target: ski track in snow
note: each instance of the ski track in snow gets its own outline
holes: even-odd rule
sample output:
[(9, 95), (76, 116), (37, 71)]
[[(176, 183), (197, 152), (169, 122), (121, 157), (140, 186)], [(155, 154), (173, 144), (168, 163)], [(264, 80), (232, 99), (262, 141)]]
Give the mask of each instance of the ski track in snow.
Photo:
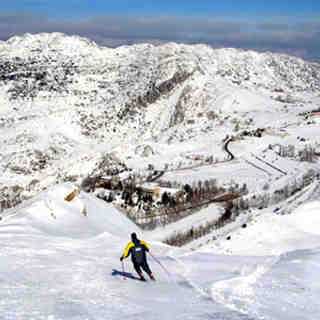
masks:
[(264, 264), (257, 265), (255, 270), (251, 272), (247, 275), (243, 275), (230, 279), (216, 282), (212, 285), (211, 290), (211, 294), (214, 299), (220, 303), (228, 307), (233, 310), (235, 310), (244, 314), (263, 319), (260, 314), (259, 310), (261, 307), (260, 303), (255, 298), (255, 292), (254, 287), (259, 281), (263, 276), (266, 273), (279, 261), (279, 256), (269, 258)]
[(168, 252), (169, 257), (176, 261), (179, 266), (180, 266), (179, 271), (180, 269), (181, 277), (184, 279), (182, 280), (178, 280), (178, 284), (187, 287), (191, 288), (194, 290), (203, 297), (207, 299), (207, 298), (211, 298), (210, 294), (208, 293), (206, 289), (202, 288), (194, 283), (193, 281), (189, 279), (187, 275), (191, 270), (189, 267), (178, 258), (169, 253)]

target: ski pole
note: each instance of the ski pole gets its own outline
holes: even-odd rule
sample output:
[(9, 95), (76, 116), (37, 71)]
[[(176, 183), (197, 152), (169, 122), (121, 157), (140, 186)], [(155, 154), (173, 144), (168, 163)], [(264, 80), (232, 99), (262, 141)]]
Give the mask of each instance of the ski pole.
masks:
[(170, 274), (168, 270), (164, 267), (158, 259), (151, 254), (151, 252), (149, 252), (150, 256), (164, 269), (166, 273), (170, 276)]
[(124, 268), (124, 264), (123, 261), (121, 261), (122, 263), (122, 270), (123, 280), (127, 280), (126, 279)]

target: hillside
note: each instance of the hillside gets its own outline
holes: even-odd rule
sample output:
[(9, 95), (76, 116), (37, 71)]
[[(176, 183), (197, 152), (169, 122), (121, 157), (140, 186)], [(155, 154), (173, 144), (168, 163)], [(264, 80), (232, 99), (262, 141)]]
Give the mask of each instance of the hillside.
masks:
[[(101, 47), (87, 39), (58, 33), (17, 36), (0, 43), (0, 228), (1, 248), (0, 279), (0, 319), (39, 320), (161, 319), (296, 320), (315, 320), (319, 311), (319, 274), (320, 120), (320, 65), (285, 55), (232, 49), (213, 49), (204, 45), (186, 45), (171, 43), (158, 46), (140, 44), (113, 49)], [(152, 255), (148, 259), (157, 281), (144, 283), (134, 280), (135, 273), (129, 260), (122, 265), (119, 259), (133, 231), (150, 244)]]
[(173, 43), (157, 46), (146, 44), (120, 47), (116, 49), (101, 47), (86, 39), (57, 33), (14, 37), (0, 44), (0, 139), (2, 147), (0, 153), (0, 165), (3, 173), (0, 179), (0, 189), (3, 198), (10, 198), (12, 205), (20, 200), (14, 199), (13, 193), (23, 199), (30, 198), (42, 190), (56, 183), (70, 180), (79, 182), (94, 171), (107, 154), (111, 154), (128, 167), (137, 172), (145, 170), (151, 164), (157, 169), (173, 169), (193, 166), (199, 164), (194, 155), (199, 155), (203, 162), (213, 157), (214, 162), (224, 161), (226, 157), (221, 141), (226, 137), (261, 128), (267, 129), (266, 139), (247, 138), (239, 142), (232, 142), (230, 147), (237, 156), (264, 149), (271, 143), (303, 145), (297, 137), (304, 136), (306, 145), (316, 146), (319, 126), (304, 115), (311, 111), (319, 108), (320, 65), (285, 55), (228, 49), (213, 49), (204, 45), (180, 45)]
[[(199, 251), (193, 251), (166, 246), (154, 240), (152, 233), (144, 233), (111, 206), (83, 192), (69, 203), (63, 199), (74, 189), (74, 185), (67, 183), (51, 188), (17, 210), (5, 213), (0, 225), (1, 251), (0, 277), (1, 319), (42, 320), (133, 319), (228, 319), (232, 320), (255, 319), (314, 320), (320, 312), (318, 302), (320, 294), (318, 278), (319, 268), (319, 200), (300, 207), (291, 215), (281, 216), (268, 212), (251, 223), (245, 231), (239, 226), (232, 242), (221, 239), (217, 247), (208, 246)], [(124, 266), (126, 280), (123, 280), (122, 266), (119, 259), (132, 231), (136, 231), (139, 236), (150, 244), (152, 254), (169, 271), (168, 275), (149, 254), (148, 261), (158, 281), (145, 283), (131, 279), (135, 274), (131, 262), (125, 259)], [(83, 205), (87, 207), (87, 215), (82, 214)], [(224, 249), (227, 255), (221, 254)]]

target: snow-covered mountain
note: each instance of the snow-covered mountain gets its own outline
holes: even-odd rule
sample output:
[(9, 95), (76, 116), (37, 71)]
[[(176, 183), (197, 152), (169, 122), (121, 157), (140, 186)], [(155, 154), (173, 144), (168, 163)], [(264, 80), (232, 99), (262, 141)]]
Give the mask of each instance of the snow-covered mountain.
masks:
[(130, 167), (145, 169), (149, 163), (160, 169), (164, 167), (174, 168), (193, 165), (185, 153), (197, 153), (212, 156), (217, 160), (224, 159), (225, 154), (221, 149), (221, 141), (227, 135), (233, 135), (245, 130), (253, 130), (259, 127), (268, 128), (276, 132), (294, 123), (299, 125), (306, 122), (299, 114), (316, 108), (319, 101), (320, 77), (320, 65), (285, 55), (228, 49), (213, 49), (205, 45), (186, 45), (171, 43), (159, 46), (144, 44), (120, 47), (115, 49), (100, 47), (87, 39), (58, 33), (17, 36), (0, 43), (0, 139), (1, 143), (0, 164), (3, 173), (0, 179), (0, 188), (4, 198), (10, 193), (5, 187), (23, 190), (25, 199), (53, 184), (66, 180), (80, 180), (94, 170), (105, 153), (112, 153)]
[[(216, 319), (315, 320), (319, 312), (319, 203), (320, 191), (319, 178), (320, 130), (318, 114), (320, 110), (320, 65), (284, 55), (227, 49), (213, 49), (204, 45), (189, 46), (172, 43), (159, 46), (144, 44), (111, 49), (98, 46), (86, 39), (54, 33), (14, 37), (0, 44), (0, 209), (1, 262), (0, 267), (0, 319), (72, 320), (129, 319)], [(234, 217), (229, 222), (186, 243), (182, 249), (163, 244), (170, 237), (203, 230), (226, 212), (220, 205), (212, 203), (183, 218), (150, 231), (143, 231), (115, 207), (77, 188), (87, 175), (103, 175), (114, 168), (146, 175), (157, 169), (161, 170), (161, 180), (178, 184), (196, 184), (211, 180), (231, 191), (245, 184), (247, 192), (239, 206), (248, 203), (249, 207), (233, 213)], [(145, 283), (123, 278), (123, 270), (119, 258), (133, 231), (150, 244), (155, 258), (147, 257), (158, 281)], [(130, 262), (125, 261), (124, 270), (127, 277), (135, 275)]]

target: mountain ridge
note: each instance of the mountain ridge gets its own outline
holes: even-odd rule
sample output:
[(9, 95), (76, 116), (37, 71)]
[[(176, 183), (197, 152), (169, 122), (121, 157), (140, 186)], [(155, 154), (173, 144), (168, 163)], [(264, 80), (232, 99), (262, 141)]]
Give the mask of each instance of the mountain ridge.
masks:
[[(36, 35), (27, 34), (21, 37), (16, 36), (0, 44), (0, 97), (2, 104), (0, 115), (1, 144), (5, 146), (1, 153), (1, 165), (4, 172), (2, 185), (26, 179), (28, 185), (33, 180), (52, 174), (50, 185), (62, 176), (78, 175), (82, 177), (90, 173), (104, 154), (115, 151), (122, 156), (122, 160), (138, 156), (135, 152), (140, 145), (157, 143), (153, 147), (153, 154), (159, 155), (175, 143), (187, 143), (192, 140), (211, 139), (215, 145), (219, 145), (226, 134), (232, 134), (236, 125), (240, 125), (245, 129), (256, 129), (261, 121), (251, 121), (254, 113), (275, 112), (289, 112), (298, 113), (297, 107), (308, 104), (308, 97), (319, 95), (320, 77), (320, 65), (282, 54), (260, 53), (229, 48), (213, 49), (206, 45), (189, 45), (169, 43), (158, 46), (150, 44), (137, 44), (113, 49), (99, 46), (88, 39), (59, 33), (45, 33)], [(219, 158), (221, 153), (217, 148), (213, 150)]]

